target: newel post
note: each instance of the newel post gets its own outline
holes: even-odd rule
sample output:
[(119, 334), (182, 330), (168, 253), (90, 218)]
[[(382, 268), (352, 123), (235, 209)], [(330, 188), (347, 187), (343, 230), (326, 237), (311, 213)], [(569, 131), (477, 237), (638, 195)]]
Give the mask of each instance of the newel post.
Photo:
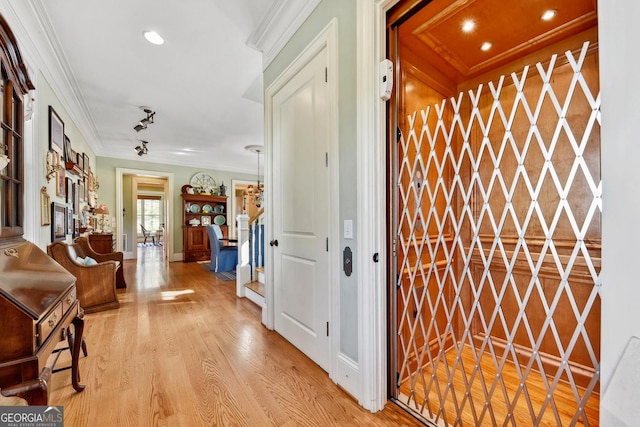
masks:
[(236, 295), (239, 297), (245, 297), (245, 287), (244, 285), (251, 282), (251, 272), (249, 243), (249, 216), (245, 214), (241, 214), (237, 216), (237, 229), (238, 251), (238, 264), (236, 270)]

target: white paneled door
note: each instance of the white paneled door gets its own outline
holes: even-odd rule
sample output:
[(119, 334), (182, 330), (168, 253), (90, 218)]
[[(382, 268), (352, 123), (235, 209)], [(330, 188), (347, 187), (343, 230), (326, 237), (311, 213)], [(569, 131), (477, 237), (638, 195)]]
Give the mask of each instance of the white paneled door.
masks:
[(326, 81), (327, 51), (326, 46), (292, 77), (273, 97), (273, 212), (274, 216), (272, 245), (274, 264), (274, 287), (275, 329), (283, 336), (325, 370), (329, 370), (330, 350), (328, 332), (329, 310), (329, 218), (328, 131), (329, 117), (327, 109), (328, 94)]

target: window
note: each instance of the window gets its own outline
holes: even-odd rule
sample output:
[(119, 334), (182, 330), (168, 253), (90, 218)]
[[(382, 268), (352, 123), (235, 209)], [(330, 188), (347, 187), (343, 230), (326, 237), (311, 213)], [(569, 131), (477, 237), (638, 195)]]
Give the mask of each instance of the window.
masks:
[[(137, 201), (137, 223), (143, 225), (147, 230), (154, 231), (161, 228), (162, 220), (162, 197), (158, 196), (145, 196), (139, 195)], [(138, 233), (141, 233), (142, 229), (138, 228)]]

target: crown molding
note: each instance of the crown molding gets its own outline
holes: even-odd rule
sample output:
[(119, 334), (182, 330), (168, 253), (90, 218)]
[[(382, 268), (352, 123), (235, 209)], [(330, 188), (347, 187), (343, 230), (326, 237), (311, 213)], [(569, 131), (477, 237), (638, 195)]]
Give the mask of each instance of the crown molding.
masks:
[(262, 52), (263, 56), (263, 70), (267, 68), (272, 61), (318, 5), (321, 0), (276, 0), (273, 5), (265, 15), (247, 41), (248, 46)]
[[(81, 133), (88, 144), (96, 154), (102, 150), (103, 145), (98, 135), (95, 125), (78, 84), (54, 29), (43, 5), (43, 0), (34, 0), (16, 3), (6, 1), (0, 1), (0, 5), (6, 5), (4, 14), (10, 11), (12, 29), (17, 37), (24, 55), (25, 51), (30, 59), (27, 65), (31, 74), (37, 69), (50, 85), (69, 116)], [(38, 89), (36, 84), (36, 99)]]

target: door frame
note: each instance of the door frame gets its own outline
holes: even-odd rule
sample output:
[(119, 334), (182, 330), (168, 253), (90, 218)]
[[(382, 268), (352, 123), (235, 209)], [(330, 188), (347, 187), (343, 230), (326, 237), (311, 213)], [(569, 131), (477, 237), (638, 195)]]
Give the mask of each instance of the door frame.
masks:
[[(114, 237), (116, 240), (116, 251), (122, 251), (123, 215), (122, 217), (123, 201), (123, 194), (122, 183), (124, 175), (142, 175), (163, 178), (167, 180), (165, 187), (166, 210), (165, 215), (164, 250), (167, 261), (175, 261), (173, 252), (174, 242), (173, 222), (174, 196), (174, 174), (169, 172), (136, 169), (116, 168), (116, 229), (117, 231)], [(135, 252), (132, 251), (125, 254), (125, 259), (131, 259)]]
[[(227, 215), (229, 219), (228, 221), (229, 229), (229, 236), (237, 236), (236, 223), (236, 216), (235, 212), (237, 208), (235, 197), (235, 193), (238, 188), (245, 188), (249, 185), (255, 185), (257, 180), (249, 180), (231, 179), (231, 187), (227, 195), (230, 199), (229, 205), (230, 205)], [(229, 218), (229, 214), (233, 216), (233, 218)]]
[[(340, 283), (340, 252), (339, 199), (340, 189), (339, 185), (338, 132), (338, 23), (334, 17), (328, 24), (281, 73), (265, 91), (265, 196), (265, 229), (268, 234), (265, 239), (273, 239), (273, 193), (272, 189), (274, 172), (273, 167), (273, 98), (301, 69), (323, 49), (326, 48), (328, 81), (327, 95), (328, 103), (327, 111), (329, 124), (327, 145), (329, 158), (328, 166), (329, 184), (329, 249), (328, 262), (329, 266), (330, 342), (330, 359), (328, 375), (333, 378), (336, 370), (340, 345), (340, 314), (339, 305)], [(273, 268), (274, 259), (273, 251), (265, 250), (265, 308), (266, 316), (263, 316), (263, 322), (267, 328), (273, 330), (275, 325), (274, 283)]]
[[(358, 275), (358, 327), (359, 381), (360, 391), (357, 399), (363, 407), (374, 412), (384, 409), (388, 394), (387, 372), (388, 368), (387, 316), (387, 261), (386, 186), (386, 103), (378, 97), (378, 65), (386, 56), (386, 12), (401, 0), (357, 0), (357, 33), (356, 37), (357, 49), (357, 149), (357, 233), (358, 239), (355, 265), (359, 266)], [(373, 261), (375, 253), (381, 262)]]

